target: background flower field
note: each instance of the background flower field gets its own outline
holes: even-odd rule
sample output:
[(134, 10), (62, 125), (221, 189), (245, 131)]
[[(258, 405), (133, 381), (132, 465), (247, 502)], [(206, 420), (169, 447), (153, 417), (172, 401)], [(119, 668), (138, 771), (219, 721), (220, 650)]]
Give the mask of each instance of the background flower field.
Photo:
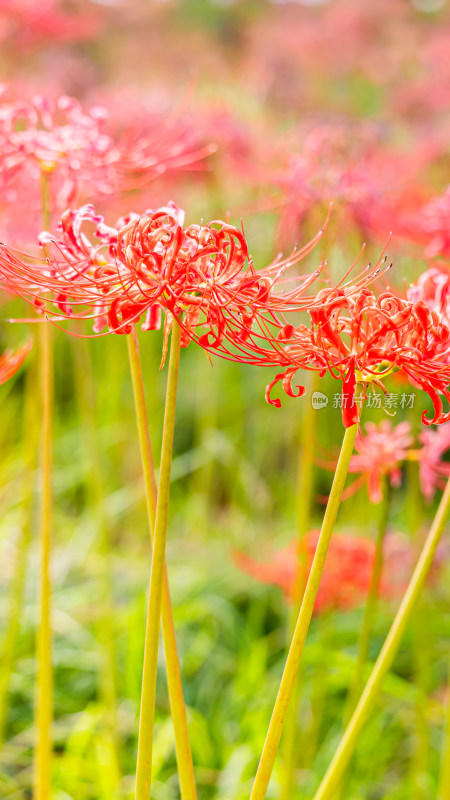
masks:
[[(209, 2), (205, 0), (95, 3), (0, 2), (3, 83), (0, 104), (1, 146), (5, 154), (11, 143), (5, 131), (8, 104), (36, 97), (74, 96), (85, 110), (100, 106), (108, 112), (102, 133), (116, 143), (121, 173), (75, 166), (79, 204), (92, 201), (110, 224), (126, 213), (165, 206), (170, 199), (186, 211), (187, 223), (227, 218), (243, 227), (256, 268), (310, 240), (331, 216), (315, 249), (293, 270), (310, 274), (326, 259), (326, 279), (336, 283), (366, 244), (356, 270), (376, 262), (386, 245), (391, 269), (379, 280), (401, 293), (434, 265), (448, 277), (449, 238), (450, 12), (447, 3), (392, 0), (367, 6), (352, 0), (320, 2)], [(244, 800), (250, 793), (286, 657), (294, 607), (282, 575), (265, 583), (258, 568), (296, 540), (302, 524), (305, 463), (312, 471), (310, 531), (319, 529), (342, 439), (339, 381), (307, 375), (305, 397), (283, 397), (280, 410), (264, 401), (264, 390), (276, 372), (211, 357), (193, 342), (182, 352), (173, 457), (167, 560), (199, 799)], [(52, 618), (54, 645), (53, 800), (102, 800), (133, 797), (147, 595), (151, 550), (125, 335), (73, 338), (55, 328), (53, 577)], [(0, 467), (0, 700), (0, 796), (12, 800), (31, 798), (40, 547), (38, 543), (40, 404), (36, 345), (18, 375), (1, 386)], [(339, 800), (427, 800), (438, 796), (446, 727), (450, 635), (448, 541), (444, 536), (424, 592), (343, 781)], [(329, 604), (316, 607), (303, 654), (297, 712), (294, 798), (313, 798), (342, 734), (364, 612), (364, 594), (347, 603), (341, 557), (329, 550)], [(409, 423), (412, 443), (399, 463), (379, 479), (384, 499), (391, 479), (385, 574), (367, 656), (372, 665), (379, 653), (437, 507), (449, 459), (444, 446), (438, 476), (424, 485), (421, 414), (432, 407), (428, 395), (397, 376), (390, 376), (388, 409), (365, 408), (364, 423)], [(20, 251), (37, 252), (37, 236), (44, 228), (38, 199), (1, 154), (0, 238)], [(174, 800), (180, 797), (163, 653), (160, 647), (151, 798)], [(159, 460), (167, 367), (160, 370), (163, 331), (139, 332), (153, 454)], [(344, 494), (335, 533), (373, 542), (385, 502), (373, 502), (367, 470), (354, 468), (367, 477)], [(31, 310), (21, 299), (1, 293), (1, 352), (38, 336), (38, 324), (6, 322), (31, 318)], [(285, 752), (282, 744), (267, 796), (283, 799)], [(312, 393), (319, 390), (330, 400), (326, 408), (311, 409)], [(142, 148), (143, 136), (160, 153), (161, 167)], [(63, 322), (62, 328), (91, 335), (91, 327)], [(304, 443), (306, 426), (314, 426), (313, 454)], [(104, 659), (109, 647), (114, 654), (115, 674)], [(254, 566), (242, 568), (243, 554)]]

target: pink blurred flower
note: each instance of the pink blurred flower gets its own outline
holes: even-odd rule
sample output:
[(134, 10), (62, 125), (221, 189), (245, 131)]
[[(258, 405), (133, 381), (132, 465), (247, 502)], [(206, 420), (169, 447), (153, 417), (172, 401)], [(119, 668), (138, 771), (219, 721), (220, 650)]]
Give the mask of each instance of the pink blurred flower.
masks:
[(393, 427), (388, 420), (384, 420), (378, 425), (372, 422), (366, 422), (364, 434), (359, 433), (355, 442), (356, 453), (351, 458), (349, 472), (363, 475), (367, 484), (368, 494), (372, 503), (379, 503), (382, 499), (382, 480), (384, 476), (388, 477), (392, 486), (397, 487), (401, 484), (401, 466), (408, 456), (408, 452), (413, 443), (410, 424), (405, 421)]
[(48, 45), (49, 41), (61, 43), (77, 41), (92, 37), (98, 32), (99, 18), (92, 3), (88, 9), (85, 4), (73, 4), (71, 9), (59, 0), (40, 0), (39, 4), (31, 0), (0, 0), (0, 39), (22, 52), (39, 45)]
[(78, 197), (87, 191), (91, 196), (109, 195), (128, 189), (140, 187), (162, 173), (190, 168), (210, 152), (212, 147), (197, 146), (190, 132), (176, 121), (165, 120), (150, 113), (143, 114), (140, 122), (135, 121), (133, 126), (123, 125), (120, 129), (111, 123), (109, 113), (104, 106), (93, 106), (86, 112), (74, 98), (61, 97), (54, 102), (42, 96), (36, 96), (29, 101), (4, 101), (0, 106), (0, 188), (11, 228), (23, 226), (23, 214), (17, 226), (18, 210), (26, 206), (37, 217), (42, 205), (42, 175), (47, 178), (49, 211), (60, 213)]
[(366, 122), (347, 120), (324, 124), (319, 121), (298, 132), (297, 141), (283, 142), (282, 151), (275, 156), (279, 166), (271, 170), (265, 169), (267, 183), (277, 186), (281, 193), (280, 231), (283, 239), (297, 236), (302, 224), (315, 209), (334, 204), (333, 219), (337, 217), (339, 224), (344, 224), (359, 231), (365, 236), (372, 227), (373, 207), (383, 207), (387, 198), (411, 182), (413, 173), (412, 162), (416, 172), (426, 154), (414, 151), (414, 162), (380, 140), (380, 130)]
[(431, 501), (434, 495), (436, 488), (443, 489), (445, 485), (446, 480), (450, 475), (450, 463), (443, 460), (443, 455), (450, 450), (450, 424), (446, 423), (435, 430), (431, 429), (422, 432), (419, 436), (419, 440), (423, 446), (417, 453), (419, 468), (420, 485), (426, 501)]

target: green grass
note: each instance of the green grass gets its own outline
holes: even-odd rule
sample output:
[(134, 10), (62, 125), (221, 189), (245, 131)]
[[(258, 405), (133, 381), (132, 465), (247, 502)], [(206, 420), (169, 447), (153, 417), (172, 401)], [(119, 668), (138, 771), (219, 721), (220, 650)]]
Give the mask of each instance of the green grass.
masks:
[[(193, 750), (200, 797), (239, 800), (248, 797), (284, 663), (289, 611), (280, 592), (241, 574), (233, 564), (232, 549), (238, 547), (260, 557), (293, 539), (296, 531), (295, 509), (296, 439), (304, 400), (285, 401), (280, 412), (264, 404), (265, 372), (216, 361), (212, 370), (203, 353), (192, 344), (182, 355), (167, 556)], [(72, 342), (60, 333), (56, 338), (55, 522), (53, 622), (55, 635), (54, 797), (60, 800), (95, 800), (112, 797), (110, 756), (103, 732), (104, 711), (101, 700), (101, 587), (96, 516), (89, 490), (90, 462), (85, 452), (74, 386)], [(121, 798), (132, 798), (150, 551), (125, 342), (120, 336), (90, 342), (96, 381), (96, 409), (111, 552), (118, 701), (118, 736), (120, 744)], [(348, 800), (386, 798), (402, 800), (413, 796), (410, 775), (418, 703), (424, 701), (428, 743), (425, 783), (431, 793), (436, 791), (443, 720), (442, 697), (448, 658), (448, 592), (444, 575), (427, 593), (427, 653), (430, 667), (425, 694), (413, 681), (413, 636), (409, 629), (374, 715), (362, 735), (348, 778)], [(335, 612), (314, 619), (304, 654), (304, 676), (298, 715), (300, 731), (310, 730), (317, 670), (324, 684), (323, 717), (318, 726), (317, 752), (297, 772), (298, 797), (311, 797), (339, 739), (346, 692), (355, 663), (358, 631), (362, 620), (362, 608), (349, 612)], [(35, 502), (23, 609), (13, 675), (5, 742), (0, 756), (2, 796), (11, 800), (30, 797), (38, 563)], [(2, 407), (8, 424), (2, 430), (0, 547), (2, 571), (0, 616), (3, 636), (8, 613), (8, 592), (14, 572), (21, 526), (23, 454), (14, 421), (22, 417), (22, 375), (12, 387), (2, 387)], [(163, 657), (161, 653), (157, 697), (153, 798), (167, 800), (179, 797)], [(160, 334), (144, 334), (141, 341), (152, 427), (157, 440), (165, 375), (157, 371)], [(377, 511), (369, 509), (364, 490), (344, 503), (337, 530), (373, 536)], [(391, 621), (395, 605), (382, 602), (369, 655), (374, 660)], [(407, 532), (408, 484), (395, 494), (392, 521), (395, 528)], [(338, 411), (331, 410), (318, 434), (329, 450), (338, 445)], [(278, 757), (268, 796), (276, 798), (282, 769), (282, 757)], [(322, 495), (330, 489), (331, 475), (318, 469), (316, 488)], [(319, 524), (323, 507), (314, 505), (315, 524)]]

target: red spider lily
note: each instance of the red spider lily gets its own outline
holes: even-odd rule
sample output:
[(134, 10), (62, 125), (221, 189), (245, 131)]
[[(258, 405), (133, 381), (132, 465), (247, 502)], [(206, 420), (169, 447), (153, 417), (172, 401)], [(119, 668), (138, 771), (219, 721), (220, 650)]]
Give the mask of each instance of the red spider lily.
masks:
[(439, 263), (425, 271), (413, 285), (408, 289), (407, 296), (409, 300), (416, 301), (422, 300), (431, 310), (438, 313), (450, 328), (450, 273), (446, 264)]
[(82, 189), (89, 187), (91, 194), (93, 186), (96, 195), (108, 194), (144, 185), (149, 180), (167, 171), (185, 169), (195, 165), (214, 148), (199, 146), (186, 126), (182, 126), (175, 120), (167, 120), (147, 114), (144, 123), (123, 127), (119, 131), (111, 123), (108, 112), (103, 106), (94, 106), (86, 112), (74, 98), (60, 97), (56, 102), (37, 95), (31, 101), (5, 102), (0, 104), (0, 186), (4, 203), (17, 214), (17, 205), (24, 205), (24, 197), (36, 214), (41, 206), (41, 177), (46, 174), (49, 191), (48, 202), (51, 210), (61, 211), (73, 202)]
[[(331, 541), (324, 570), (315, 605), (315, 612), (319, 613), (335, 608), (350, 610), (363, 602), (368, 590), (375, 560), (375, 544), (369, 539), (343, 534), (334, 534)], [(294, 540), (288, 547), (273, 553), (269, 562), (259, 562), (240, 552), (236, 553), (234, 557), (237, 566), (248, 574), (265, 583), (276, 585), (282, 589), (287, 600), (292, 601), (295, 596), (298, 572), (302, 565), (299, 555), (299, 544)], [(409, 567), (412, 567), (414, 554), (410, 545), (395, 535), (388, 534), (385, 541), (385, 560), (380, 586), (380, 594), (385, 597), (394, 597), (402, 594), (404, 587), (407, 583)], [(307, 575), (310, 571), (319, 535), (318, 531), (311, 531), (304, 538), (304, 567)], [(399, 560), (402, 565), (400, 576), (398, 568)]]
[[(269, 174), (266, 168), (266, 179), (281, 190), (283, 206), (280, 221), (282, 236), (291, 238), (311, 211), (333, 202), (338, 213), (344, 213), (346, 224), (358, 229), (365, 235), (372, 224), (372, 207), (382, 208), (390, 195), (411, 181), (412, 159), (403, 157), (392, 149), (380, 146), (380, 131), (373, 126), (349, 121), (344, 124), (316, 124), (305, 132), (299, 131), (303, 146), (299, 149), (298, 140), (292, 143), (286, 160), (286, 146), (284, 142), (282, 153), (277, 153), (277, 162), (285, 165)], [(414, 169), (418, 169), (418, 162), (428, 158), (428, 153), (415, 150)]]
[(20, 51), (27, 50), (39, 43), (48, 44), (49, 40), (61, 42), (72, 42), (94, 36), (98, 30), (98, 17), (93, 8), (87, 10), (82, 8), (67, 10), (59, 0), (43, 0), (38, 5), (32, 0), (0, 0), (0, 38), (7, 42), (14, 42), (14, 47), (18, 47)]
[(419, 467), (419, 475), (421, 488), (424, 496), (427, 501), (431, 501), (434, 495), (436, 488), (443, 489), (446, 481), (450, 474), (450, 463), (444, 461), (442, 456), (450, 450), (450, 425), (446, 424), (435, 430), (430, 429), (421, 433), (419, 439), (423, 446), (420, 450), (416, 451)]
[(360, 473), (367, 485), (369, 497), (372, 503), (379, 503), (382, 498), (382, 480), (384, 476), (388, 477), (392, 486), (397, 487), (401, 484), (401, 465), (407, 459), (409, 450), (413, 443), (413, 438), (411, 434), (411, 425), (407, 422), (403, 422), (396, 426), (392, 426), (388, 420), (384, 420), (378, 425), (372, 422), (366, 422), (364, 434), (359, 434), (356, 439), (355, 446), (356, 453), (351, 457), (349, 472), (354, 473)]
[[(432, 420), (423, 413), (422, 420), (425, 424), (446, 422), (450, 417), (450, 411), (444, 414), (440, 392), (449, 401), (450, 368), (447, 362), (447, 355), (450, 350), (449, 328), (435, 311), (431, 311), (423, 301), (411, 302), (386, 291), (377, 296), (365, 286), (358, 291), (341, 289), (322, 289), (308, 308), (311, 319), (311, 326), (301, 325), (289, 331), (286, 344), (273, 347), (272, 363), (285, 367), (267, 387), (266, 399), (279, 408), (281, 401), (270, 398), (272, 389), (280, 380), (288, 396), (299, 396), (304, 393), (303, 387), (292, 388), (292, 380), (299, 369), (316, 370), (322, 375), (328, 372), (335, 378), (342, 381), (342, 414), (345, 428), (358, 422), (359, 414), (355, 396), (357, 382), (361, 384), (365, 392), (375, 386), (386, 392), (382, 381), (394, 368), (402, 369), (414, 386), (422, 388), (432, 399), (434, 410)], [(267, 354), (266, 364), (271, 360)]]
[[(219, 350), (231, 326), (233, 345), (251, 335), (253, 322), (262, 315), (302, 308), (307, 302), (302, 295), (320, 272), (299, 278), (292, 289), (276, 295), (273, 289), (289, 267), (305, 257), (321, 237), (322, 231), (303, 248), (284, 260), (278, 259), (262, 270), (255, 271), (242, 230), (219, 220), (205, 225), (183, 226), (183, 212), (170, 204), (140, 216), (133, 214), (118, 223), (116, 228), (107, 227), (91, 206), (66, 212), (61, 219), (59, 240), (46, 233), (41, 235), (41, 244), (48, 246), (48, 259), (27, 259), (3, 246), (0, 256), (0, 272), (7, 286), (22, 296), (55, 321), (72, 318), (93, 319), (95, 333), (99, 333), (106, 324), (112, 333), (129, 333), (131, 324), (145, 316), (144, 329), (158, 327), (161, 309), (166, 312), (164, 342), (175, 317), (184, 329), (182, 343), (185, 347), (193, 337), (206, 349)], [(82, 228), (87, 223), (95, 223), (98, 243), (92, 244)]]
[(31, 349), (32, 345), (32, 341), (29, 341), (14, 351), (10, 350), (5, 351), (0, 357), (0, 385), (8, 381), (20, 369)]
[(448, 220), (450, 215), (450, 185), (442, 194), (431, 198), (424, 197), (423, 189), (419, 188), (415, 191), (402, 194), (393, 202), (387, 202), (373, 212), (375, 217), (379, 215), (378, 227), (385, 230), (388, 223), (390, 229), (400, 236), (424, 247), (425, 257), (432, 258), (439, 256), (448, 257), (450, 253), (450, 233)]

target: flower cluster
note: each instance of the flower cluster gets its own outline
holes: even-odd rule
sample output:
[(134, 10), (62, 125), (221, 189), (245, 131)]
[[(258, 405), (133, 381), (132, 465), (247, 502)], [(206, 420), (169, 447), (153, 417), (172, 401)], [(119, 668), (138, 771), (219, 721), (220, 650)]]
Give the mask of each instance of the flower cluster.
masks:
[(356, 384), (360, 383), (365, 387), (377, 386), (384, 391), (383, 379), (395, 369), (401, 369), (413, 385), (422, 389), (431, 397), (434, 410), (432, 420), (423, 414), (422, 419), (425, 424), (446, 422), (450, 417), (450, 412), (444, 413), (441, 394), (449, 401), (450, 370), (446, 357), (450, 349), (450, 330), (437, 312), (431, 311), (423, 301), (414, 302), (403, 299), (386, 290), (378, 296), (366, 287), (357, 292), (332, 289), (321, 290), (308, 309), (311, 319), (310, 326), (300, 325), (291, 331), (286, 346), (278, 348), (273, 362), (286, 368), (268, 386), (267, 399), (278, 407), (281, 401), (271, 399), (271, 390), (281, 380), (286, 393), (295, 396), (291, 382), (299, 369), (316, 370), (322, 375), (328, 372), (335, 378), (342, 381), (342, 406), (343, 422), (346, 427), (356, 423), (359, 416), (355, 396)]
[[(195, 338), (206, 349), (220, 350), (227, 335), (235, 345), (243, 344), (252, 334), (252, 324), (264, 314), (302, 308), (311, 298), (303, 300), (303, 294), (320, 272), (299, 278), (292, 289), (276, 295), (273, 289), (286, 270), (309, 253), (321, 236), (321, 232), (302, 249), (294, 252), (288, 260), (277, 259), (262, 270), (255, 271), (243, 232), (227, 223), (218, 220), (205, 225), (184, 226), (184, 213), (170, 202), (166, 207), (140, 215), (131, 214), (113, 227), (107, 226), (91, 205), (63, 214), (59, 228), (59, 238), (54, 238), (48, 233), (41, 234), (40, 242), (46, 249), (47, 259), (26, 259), (3, 246), (0, 255), (0, 273), (8, 286), (56, 321), (67, 318), (92, 319), (95, 333), (100, 333), (106, 325), (112, 333), (129, 333), (132, 325), (144, 317), (144, 330), (159, 328), (162, 310), (166, 313), (165, 340), (175, 317), (183, 328), (183, 345)], [(88, 223), (94, 224), (95, 243), (91, 242), (83, 228)]]
[[(267, 387), (266, 399), (279, 408), (280, 400), (271, 398), (272, 389), (280, 380), (286, 393), (296, 398), (304, 393), (304, 388), (291, 386), (296, 372), (302, 369), (328, 373), (342, 381), (342, 414), (345, 427), (358, 423), (359, 411), (355, 396), (358, 383), (365, 394), (376, 386), (384, 391), (383, 379), (394, 370), (401, 370), (415, 387), (420, 387), (431, 397), (434, 409), (432, 419), (422, 416), (424, 423), (442, 423), (450, 418), (450, 413), (443, 410), (442, 396), (450, 401), (450, 335), (446, 317), (422, 300), (404, 299), (387, 290), (377, 295), (367, 286), (382, 272), (383, 259), (351, 281), (347, 274), (336, 287), (319, 290), (313, 297), (304, 292), (320, 276), (321, 268), (309, 275), (285, 278), (286, 270), (310, 252), (322, 235), (322, 231), (304, 247), (283, 260), (278, 259), (263, 269), (255, 270), (243, 231), (223, 221), (184, 226), (184, 213), (173, 204), (139, 215), (131, 214), (110, 228), (90, 205), (63, 214), (57, 239), (44, 232), (39, 240), (46, 249), (46, 259), (27, 259), (3, 246), (0, 256), (0, 272), (6, 284), (56, 321), (72, 317), (92, 320), (96, 335), (106, 326), (111, 333), (129, 333), (132, 325), (144, 317), (144, 330), (160, 327), (161, 311), (165, 312), (165, 344), (174, 319), (182, 326), (184, 347), (194, 338), (206, 350), (236, 361), (283, 368)], [(294, 325), (289, 312), (308, 310), (311, 325)], [(87, 235), (85, 225), (94, 224), (94, 243)], [(294, 280), (286, 289), (285, 280)]]
[(60, 213), (74, 202), (81, 192), (88, 187), (92, 196), (107, 195), (143, 186), (150, 180), (168, 171), (185, 169), (194, 166), (215, 148), (198, 145), (188, 127), (176, 120), (168, 121), (156, 115), (148, 116), (132, 125), (117, 127), (106, 108), (98, 104), (85, 111), (76, 99), (64, 96), (55, 101), (42, 96), (36, 96), (28, 101), (9, 101), (5, 99), (0, 104), (0, 185), (3, 203), (10, 212), (26, 202), (36, 216), (42, 205), (42, 176), (45, 176), (48, 211)]

